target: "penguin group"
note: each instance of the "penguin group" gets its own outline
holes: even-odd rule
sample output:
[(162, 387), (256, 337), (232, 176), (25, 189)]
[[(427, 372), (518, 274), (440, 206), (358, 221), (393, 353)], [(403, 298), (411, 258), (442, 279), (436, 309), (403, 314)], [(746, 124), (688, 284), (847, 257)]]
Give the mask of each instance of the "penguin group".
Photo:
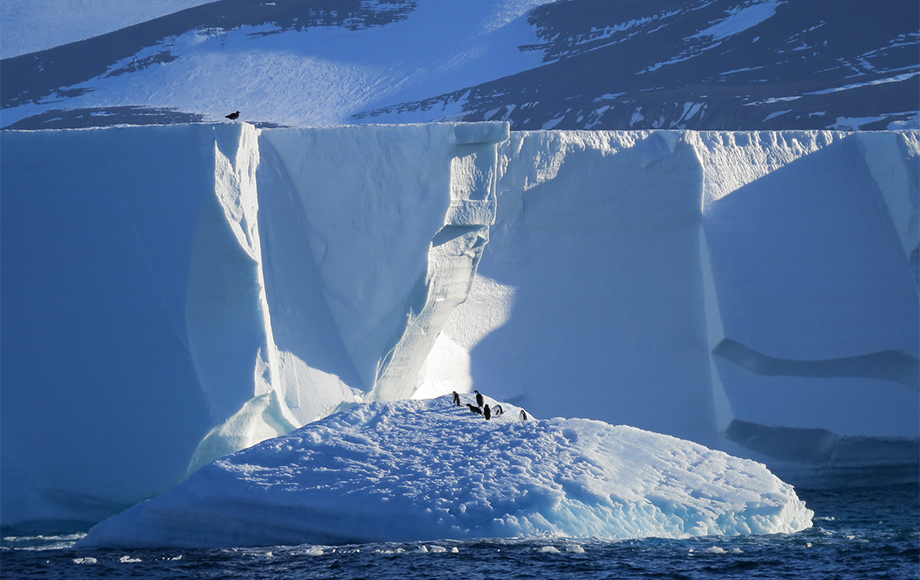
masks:
[[(474, 390), (476, 401), (476, 405), (465, 403), (471, 412), (478, 414), (489, 420), (493, 417), (499, 417), (505, 412), (499, 403), (493, 407), (485, 403), (483, 395), (478, 390)], [(460, 396), (456, 391), (452, 391), (454, 406), (463, 406)], [(527, 421), (528, 417), (523, 408), (520, 412), (520, 417), (521, 421)]]
[[(489, 405), (484, 403), (484, 399), (482, 394), (477, 390), (474, 391), (476, 398), (476, 405), (465, 403), (471, 412), (484, 416), (485, 420), (489, 420), (493, 417), (493, 412)], [(458, 393), (453, 390), (453, 402), (455, 406), (462, 406), (463, 404)]]

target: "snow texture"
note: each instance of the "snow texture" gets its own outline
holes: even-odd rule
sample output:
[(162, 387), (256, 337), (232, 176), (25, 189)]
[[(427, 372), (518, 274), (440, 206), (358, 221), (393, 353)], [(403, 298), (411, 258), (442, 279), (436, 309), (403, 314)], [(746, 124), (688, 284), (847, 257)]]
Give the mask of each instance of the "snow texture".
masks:
[(627, 427), (580, 419), (520, 420), (518, 407), (501, 402), (504, 414), (487, 421), (445, 396), (434, 400), (362, 404), (204, 467), (182, 485), (95, 526), (77, 546), (138, 547), (200, 547), (317, 544), (529, 536), (619, 539), (648, 537), (683, 538), (688, 536), (791, 533), (810, 527), (813, 514), (791, 489), (761, 465), (678, 439)]

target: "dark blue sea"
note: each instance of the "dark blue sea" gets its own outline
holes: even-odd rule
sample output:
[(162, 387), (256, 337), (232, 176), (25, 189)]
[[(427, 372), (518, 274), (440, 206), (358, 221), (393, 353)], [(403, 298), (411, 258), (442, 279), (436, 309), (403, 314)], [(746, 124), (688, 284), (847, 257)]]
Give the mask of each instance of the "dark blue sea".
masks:
[(792, 535), (696, 538), (685, 540), (646, 539), (615, 542), (553, 539), (519, 540), (438, 541), (337, 546), (283, 546), (253, 549), (163, 550), (103, 550), (73, 549), (73, 544), (86, 530), (69, 525), (46, 530), (3, 528), (0, 549), (0, 576), (4, 580), (28, 578), (278, 579), (393, 579), (397, 580), (450, 579), (735, 579), (920, 579), (920, 486), (910, 485), (894, 487), (822, 491), (798, 490), (799, 495), (815, 513), (814, 528)]

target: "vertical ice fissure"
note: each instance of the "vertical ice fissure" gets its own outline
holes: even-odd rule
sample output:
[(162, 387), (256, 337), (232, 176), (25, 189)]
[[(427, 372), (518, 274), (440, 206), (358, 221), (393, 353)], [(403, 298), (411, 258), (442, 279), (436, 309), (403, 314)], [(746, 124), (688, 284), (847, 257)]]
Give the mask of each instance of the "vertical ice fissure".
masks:
[[(212, 417), (216, 424), (198, 445), (190, 461), (186, 476), (217, 458), (250, 446), (267, 438), (282, 435), (300, 426), (285, 404), (280, 390), (279, 355), (274, 340), (264, 280), (262, 249), (258, 220), (259, 204), (256, 171), (260, 163), (259, 130), (243, 123), (233, 144), (223, 144), (227, 152), (222, 151), (220, 139), (214, 145), (214, 200), (206, 209), (198, 226), (188, 298), (187, 316), (196, 370), (211, 405)], [(251, 329), (244, 340), (239, 338), (239, 330), (247, 326)]]
[(508, 139), (507, 125), (502, 125), (496, 133), (465, 136), (463, 125), (455, 128), (456, 141), (450, 163), (450, 204), (442, 227), (432, 239), (428, 254), (428, 266), (424, 288), (426, 292), (424, 305), (418, 313), (409, 312), (406, 329), (396, 345), (379, 363), (374, 387), (367, 399), (372, 400), (397, 400), (411, 397), (419, 387), (419, 376), (428, 355), (453, 310), (467, 299), (484, 248), (489, 238), (489, 228), (494, 223), (496, 214), (497, 144)]

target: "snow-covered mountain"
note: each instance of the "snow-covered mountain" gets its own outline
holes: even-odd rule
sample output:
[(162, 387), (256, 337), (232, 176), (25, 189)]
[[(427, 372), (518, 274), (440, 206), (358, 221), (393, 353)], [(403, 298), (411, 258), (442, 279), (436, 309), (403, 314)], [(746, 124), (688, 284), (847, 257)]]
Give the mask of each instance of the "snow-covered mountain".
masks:
[(449, 121), (508, 120), (513, 130), (536, 129), (875, 129), (917, 127), (920, 96), (920, 8), (913, 0), (893, 0), (881, 8), (867, 0), (832, 2), (825, 0), (652, 0), (648, 1), (444, 0), (220, 0), (44, 51), (7, 58), (0, 63), (0, 127), (37, 128), (218, 120), (234, 109), (256, 124), (308, 125)]
[(0, 58), (9, 58), (48, 49), (108, 33), (129, 26), (206, 3), (206, 0), (147, 0), (143, 3), (112, 0), (45, 0), (38, 2), (27, 0), (5, 0), (0, 6)]
[(475, 390), (540, 417), (581, 417), (670, 435), (759, 461), (793, 485), (861, 485), (915, 481), (920, 471), (920, 375), (918, 205), (920, 131), (844, 132), (509, 131), (507, 122), (258, 129), (243, 122), (77, 130), (0, 131), (0, 336), (0, 478), (2, 523), (56, 518), (94, 522), (165, 489), (213, 459), (300, 427), (355, 403), (432, 397)]

